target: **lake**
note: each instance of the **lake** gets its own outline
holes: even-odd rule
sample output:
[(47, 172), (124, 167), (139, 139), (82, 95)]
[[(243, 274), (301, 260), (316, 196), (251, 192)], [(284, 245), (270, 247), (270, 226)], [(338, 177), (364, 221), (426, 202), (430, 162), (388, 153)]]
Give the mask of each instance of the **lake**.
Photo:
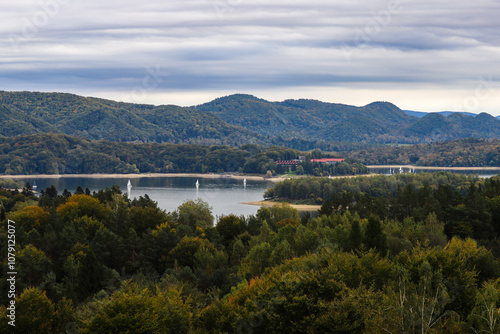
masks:
[[(193, 200), (199, 198), (209, 203), (212, 208), (213, 216), (229, 215), (227, 214), (246, 215), (255, 214), (259, 208), (258, 206), (239, 204), (243, 202), (260, 201), (266, 189), (272, 186), (272, 182), (248, 180), (245, 187), (243, 180), (237, 180), (229, 178), (219, 178), (211, 179), (188, 177), (144, 177), (131, 179), (132, 187), (130, 191), (131, 198), (137, 198), (146, 194), (153, 200), (158, 202), (159, 207), (168, 211), (173, 211), (186, 200)], [(60, 193), (65, 189), (73, 193), (78, 186), (94, 191), (115, 185), (119, 185), (123, 192), (127, 192), (128, 178), (102, 178), (80, 177), (65, 177), (63, 178), (27, 178), (18, 179), (24, 183), (36, 181), (38, 191), (54, 185)], [(197, 190), (196, 183), (197, 179), (200, 185)]]
[[(131, 179), (132, 187), (129, 194), (132, 199), (147, 194), (163, 209), (170, 212), (176, 210), (178, 206), (187, 200), (193, 200), (199, 198), (209, 203), (212, 208), (213, 216), (229, 215), (227, 214), (246, 215), (255, 214), (260, 207), (244, 204), (240, 202), (250, 202), (262, 200), (266, 189), (273, 186), (273, 182), (265, 181), (248, 180), (245, 187), (242, 180), (227, 178), (167, 177), (140, 177)], [(61, 178), (18, 178), (23, 183), (36, 181), (38, 191), (54, 185), (60, 193), (65, 189), (73, 193), (78, 186), (94, 191), (115, 185), (119, 185), (123, 192), (127, 192), (127, 178), (104, 177), (97, 178), (89, 177), (63, 177)], [(444, 170), (468, 174), (476, 174), (482, 177), (490, 177), (498, 174), (498, 170), (491, 170), (485, 169), (470, 171), (459, 171), (440, 168), (433, 170), (415, 168), (414, 173)], [(370, 168), (371, 173), (388, 174), (395, 171), (399, 173), (399, 167), (394, 168)], [(408, 168), (404, 167), (402, 172), (409, 172)], [(196, 185), (197, 179), (199, 183), (198, 189)]]
[[(467, 175), (476, 175), (481, 178), (488, 178), (499, 174), (500, 168), (495, 167), (485, 168), (477, 168), (471, 169), (443, 167), (415, 167), (401, 166), (401, 173), (417, 173), (428, 172), (426, 173), (443, 171)], [(386, 175), (400, 173), (400, 166), (367, 166), (371, 173), (382, 174)]]

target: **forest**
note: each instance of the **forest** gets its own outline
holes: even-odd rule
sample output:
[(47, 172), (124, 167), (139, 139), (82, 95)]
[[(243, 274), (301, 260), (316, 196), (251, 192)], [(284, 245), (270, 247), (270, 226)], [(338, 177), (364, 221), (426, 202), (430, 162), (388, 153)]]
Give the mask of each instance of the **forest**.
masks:
[[(7, 240), (7, 218), (16, 222), (16, 257), (17, 264), (16, 333), (444, 333), (498, 333), (500, 329), (500, 265), (499, 260), (500, 176), (485, 179), (446, 173), (329, 179), (325, 178), (304, 178), (278, 183), (265, 196), (313, 200), (324, 204), (318, 214), (300, 214), (286, 203), (270, 208), (260, 208), (256, 214), (247, 216), (224, 216), (215, 221), (208, 204), (200, 200), (185, 202), (173, 212), (165, 212), (147, 196), (130, 200), (117, 186), (92, 193), (80, 187), (73, 193), (47, 188), (37, 198), (28, 183), (21, 191), (0, 189), (0, 238)], [(0, 298), (2, 319), (6, 319), (8, 282), (2, 279)], [(7, 272), (7, 243), (2, 241), (1, 260), (3, 272)], [(0, 331), (7, 333), (11, 328), (2, 321)]]
[[(364, 165), (374, 165), (387, 164), (446, 167), (492, 167), (500, 166), (499, 154), (500, 140), (466, 139), (417, 145), (391, 146), (372, 145), (364, 148), (358, 145), (346, 143), (336, 145), (331, 143), (325, 150), (315, 150), (301, 151), (278, 145), (268, 146), (253, 144), (246, 144), (236, 148), (218, 145), (174, 144), (141, 144), (113, 142), (101, 140), (95, 141), (58, 134), (39, 134), (33, 135), (0, 138), (0, 174), (79, 174), (102, 173), (215, 173), (234, 172), (254, 174), (265, 174), (269, 171), (274, 175), (290, 172), (288, 167), (277, 165), (274, 161), (297, 159), (300, 155), (306, 158), (297, 172), (297, 166), (292, 166), (292, 173), (320, 176), (333, 175), (366, 174), (368, 171)], [(346, 161), (336, 166), (310, 163), (310, 159), (322, 158), (325, 157), (345, 157)], [(308, 144), (296, 142), (299, 146)]]
[[(168, 105), (159, 106), (121, 102), (62, 93), (16, 92), (0, 91), (0, 133), (5, 136), (51, 133), (64, 134), (92, 140), (107, 140), (119, 142), (154, 143), (171, 143), (238, 146), (248, 143), (268, 145), (273, 142), (281, 144), (285, 141), (293, 148), (306, 150), (305, 146), (294, 146), (306, 142), (342, 142), (372, 144), (416, 144), (464, 138), (497, 138), (500, 134), (500, 120), (486, 113), (473, 116), (461, 113), (453, 113), (447, 116), (437, 113), (430, 113), (420, 118), (412, 116), (389, 102), (374, 102), (361, 107), (303, 99), (271, 102), (247, 94), (236, 94), (219, 98), (203, 104), (191, 107)], [(310, 149), (323, 147), (315, 146)]]
[(394, 146), (378, 146), (369, 148), (355, 149), (343, 154), (366, 165), (388, 165), (392, 164), (405, 165), (410, 164), (418, 166), (459, 167), (496, 167), (500, 166), (500, 139), (494, 139), (490, 140), (482, 139), (466, 138), (468, 139), (462, 139), (425, 144)]
[[(291, 160), (303, 155), (306, 159), (299, 169), (299, 174), (322, 175), (334, 175), (363, 174), (368, 172), (366, 167), (350, 159), (337, 165), (324, 165), (317, 163), (310, 163), (310, 158), (336, 157), (319, 151), (305, 152), (278, 146), (264, 146), (253, 144), (246, 144), (239, 147), (198, 145), (194, 144), (144, 144), (122, 143), (107, 141), (94, 141), (58, 134), (40, 134), (34, 135), (0, 138), (0, 174), (16, 175), (37, 174), (132, 173), (220, 173), (235, 172), (253, 174), (268, 174), (274, 175), (289, 172), (289, 168), (275, 163), (278, 160)], [(298, 166), (293, 166), (294, 173)]]

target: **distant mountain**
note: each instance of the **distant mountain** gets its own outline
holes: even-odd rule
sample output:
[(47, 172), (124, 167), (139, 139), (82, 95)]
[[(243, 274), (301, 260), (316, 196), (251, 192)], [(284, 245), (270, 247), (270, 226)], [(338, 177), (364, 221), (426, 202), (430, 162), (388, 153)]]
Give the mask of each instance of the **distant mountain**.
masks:
[[(432, 112), (435, 113), (440, 114), (444, 116), (449, 116), (453, 114), (458, 113), (474, 117), (479, 116), (476, 113), (464, 112), (444, 111), (440, 111), (442, 112)], [(430, 113), (426, 112), (414, 111), (409, 110), (405, 110), (403, 111), (409, 115), (414, 116), (420, 118), (424, 117), (426, 115)], [(500, 116), (496, 117), (499, 118), (500, 118)]]
[(407, 110), (404, 110), (405, 113), (411, 116), (417, 117), (419, 118), (423, 117), (428, 114), (427, 112), (423, 112)]
[(500, 137), (500, 122), (490, 115), (446, 112), (426, 113), (403, 111), (393, 104), (388, 102), (375, 102), (362, 107), (322, 102), (314, 100), (288, 100), (281, 102), (271, 102), (248, 95), (238, 94), (220, 98), (194, 108), (215, 114), (230, 124), (242, 126), (266, 136), (278, 136), (285, 139), (298, 138), (316, 141), (378, 142), (383, 143), (397, 142), (402, 143), (418, 143), (471, 137), (491, 139)]
[(487, 139), (498, 138), (500, 133), (500, 123), (497, 119), (490, 115), (485, 113), (481, 113), (475, 117), (462, 113), (452, 113), (448, 116), (438, 113), (429, 113), (418, 120), (399, 133), (405, 137), (410, 138), (426, 138), (432, 141), (439, 141), (460, 138), (485, 138)]
[(465, 113), (433, 113), (405, 112), (390, 102), (374, 102), (361, 107), (305, 99), (270, 102), (251, 95), (239, 94), (219, 98), (207, 103), (191, 107), (182, 107), (171, 105), (160, 106), (126, 103), (61, 93), (11, 92), (0, 91), (0, 135), (5, 137), (45, 133), (57, 133), (95, 140), (105, 139), (113, 141), (136, 142), (217, 144), (237, 146), (247, 143), (290, 145), (301, 143), (313, 148), (316, 143), (334, 142), (369, 143), (420, 143), (469, 137), (489, 139), (500, 137), (500, 120), (484, 113), (474, 117)]
[(312, 140), (345, 141), (352, 141), (371, 140), (395, 131), (409, 125), (418, 119), (408, 115), (391, 103), (385, 102), (375, 102), (363, 107), (358, 107), (340, 104), (328, 103), (312, 100), (288, 100), (281, 102), (271, 102), (248, 95), (238, 94), (222, 98), (194, 107), (199, 110), (214, 114), (230, 124), (241, 126), (267, 136), (279, 136), (285, 138), (293, 138), (300, 137)]

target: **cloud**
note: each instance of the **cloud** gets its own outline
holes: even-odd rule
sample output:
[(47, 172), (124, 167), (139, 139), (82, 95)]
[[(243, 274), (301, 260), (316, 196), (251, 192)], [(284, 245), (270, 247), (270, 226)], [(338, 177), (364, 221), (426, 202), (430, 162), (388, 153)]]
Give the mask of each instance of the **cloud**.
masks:
[[(24, 0), (0, 5), (0, 89), (11, 90), (18, 89), (87, 92), (98, 96), (121, 92), (125, 94), (142, 82), (149, 68), (161, 68), (162, 80), (149, 92), (151, 97), (174, 96), (170, 92), (182, 93), (184, 102), (187, 96), (209, 96), (211, 91), (221, 92), (238, 90), (242, 92), (263, 90), (280, 97), (288, 89), (296, 94), (298, 86), (304, 93), (317, 97), (313, 90), (325, 92), (330, 88), (363, 92), (370, 87), (386, 96), (393, 90), (400, 97), (401, 85), (421, 87), (434, 94), (431, 100), (439, 102), (439, 94), (448, 99), (453, 89), (456, 100), (468, 97), (484, 77), (490, 78), (493, 93), (480, 104), (493, 114), (500, 114), (498, 87), (500, 72), (496, 64), (500, 51), (500, 29), (497, 17), (499, 2), (492, 0), (465, 1), (395, 0), (380, 1), (278, 0), (272, 2), (259, 0), (131, 1)], [(414, 110), (423, 105), (420, 98), (414, 101)], [(288, 96), (294, 98), (308, 96)]]

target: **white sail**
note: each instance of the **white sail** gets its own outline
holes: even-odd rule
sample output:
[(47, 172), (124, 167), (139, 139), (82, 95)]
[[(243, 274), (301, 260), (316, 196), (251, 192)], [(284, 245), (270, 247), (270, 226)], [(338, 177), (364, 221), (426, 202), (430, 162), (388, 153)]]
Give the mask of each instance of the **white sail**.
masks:
[(131, 188), (132, 186), (130, 179), (128, 181), (127, 188)]

